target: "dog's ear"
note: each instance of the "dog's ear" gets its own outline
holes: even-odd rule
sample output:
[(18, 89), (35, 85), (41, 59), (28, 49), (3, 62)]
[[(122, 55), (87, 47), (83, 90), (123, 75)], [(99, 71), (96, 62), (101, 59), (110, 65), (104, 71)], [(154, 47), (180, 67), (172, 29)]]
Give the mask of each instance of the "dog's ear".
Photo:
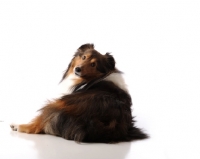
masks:
[(71, 62), (70, 62), (67, 69), (65, 70), (63, 75), (62, 78), (59, 83), (61, 83), (65, 78), (66, 77), (69, 70), (71, 66)]
[(106, 59), (106, 63), (107, 67), (111, 69), (112, 70), (114, 70), (115, 66), (115, 60), (112, 55), (109, 54), (111, 53), (107, 53), (104, 55)]
[(89, 49), (94, 49), (94, 45), (92, 44), (86, 43), (88, 44), (81, 45), (78, 49), (78, 51), (83, 52), (84, 52)]

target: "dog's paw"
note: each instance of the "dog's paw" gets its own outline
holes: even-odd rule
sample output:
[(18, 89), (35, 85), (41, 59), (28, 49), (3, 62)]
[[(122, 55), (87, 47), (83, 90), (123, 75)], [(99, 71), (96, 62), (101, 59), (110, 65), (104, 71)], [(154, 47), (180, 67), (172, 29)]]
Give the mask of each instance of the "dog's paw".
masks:
[(17, 131), (18, 129), (18, 125), (16, 124), (10, 124), (10, 126), (13, 131)]

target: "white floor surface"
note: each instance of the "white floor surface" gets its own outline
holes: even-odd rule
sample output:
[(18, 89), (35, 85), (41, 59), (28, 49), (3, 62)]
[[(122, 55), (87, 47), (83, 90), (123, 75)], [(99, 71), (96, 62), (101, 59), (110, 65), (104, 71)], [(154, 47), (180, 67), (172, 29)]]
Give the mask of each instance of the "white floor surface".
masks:
[(131, 142), (114, 144), (95, 144), (77, 143), (73, 141), (69, 141), (61, 138), (49, 135), (33, 135), (27, 134), (11, 131), (8, 124), (0, 121), (0, 129), (1, 133), (0, 140), (1, 145), (0, 146), (0, 158), (3, 159), (134, 159), (144, 159), (148, 158), (149, 159), (163, 159), (168, 158), (164, 150), (159, 143), (151, 139), (140, 141)]
[(43, 134), (28, 134), (11, 131), (9, 124), (4, 122), (0, 122), (0, 133), (1, 131), (0, 140), (0, 159), (177, 159), (179, 158), (184, 159), (189, 158), (193, 159), (197, 159), (200, 157), (199, 148), (198, 146), (194, 144), (194, 140), (187, 144), (187, 140), (180, 142), (180, 138), (176, 140), (160, 140), (157, 138), (152, 137), (148, 139), (141, 141), (136, 141), (123, 143), (113, 144), (102, 144), (96, 143), (92, 144), (84, 143), (77, 143), (73, 141), (69, 141), (59, 137)]

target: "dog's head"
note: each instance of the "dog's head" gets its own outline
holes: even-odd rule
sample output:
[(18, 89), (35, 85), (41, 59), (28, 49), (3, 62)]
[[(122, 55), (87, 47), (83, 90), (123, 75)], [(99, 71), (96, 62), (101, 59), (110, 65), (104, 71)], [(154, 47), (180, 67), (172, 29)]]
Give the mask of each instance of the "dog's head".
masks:
[(92, 44), (84, 44), (78, 48), (76, 53), (75, 53), (73, 58), (70, 63), (67, 70), (64, 74), (62, 80), (68, 76), (71, 75), (75, 75), (76, 77), (85, 81), (89, 81), (100, 78), (105, 76), (111, 72), (115, 71), (115, 61), (113, 57), (113, 56), (108, 53), (107, 53), (104, 55), (103, 55), (94, 49), (94, 45)]

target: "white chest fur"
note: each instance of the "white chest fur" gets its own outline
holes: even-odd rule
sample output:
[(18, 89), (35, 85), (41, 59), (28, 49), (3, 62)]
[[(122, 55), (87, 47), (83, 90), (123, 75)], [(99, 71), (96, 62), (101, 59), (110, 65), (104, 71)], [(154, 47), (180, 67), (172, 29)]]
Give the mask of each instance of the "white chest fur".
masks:
[(68, 75), (61, 83), (60, 83), (56, 89), (56, 92), (54, 97), (57, 98), (62, 96), (65, 95), (72, 93), (72, 88), (75, 84), (75, 82), (78, 78), (79, 80), (79, 77), (73, 74)]

